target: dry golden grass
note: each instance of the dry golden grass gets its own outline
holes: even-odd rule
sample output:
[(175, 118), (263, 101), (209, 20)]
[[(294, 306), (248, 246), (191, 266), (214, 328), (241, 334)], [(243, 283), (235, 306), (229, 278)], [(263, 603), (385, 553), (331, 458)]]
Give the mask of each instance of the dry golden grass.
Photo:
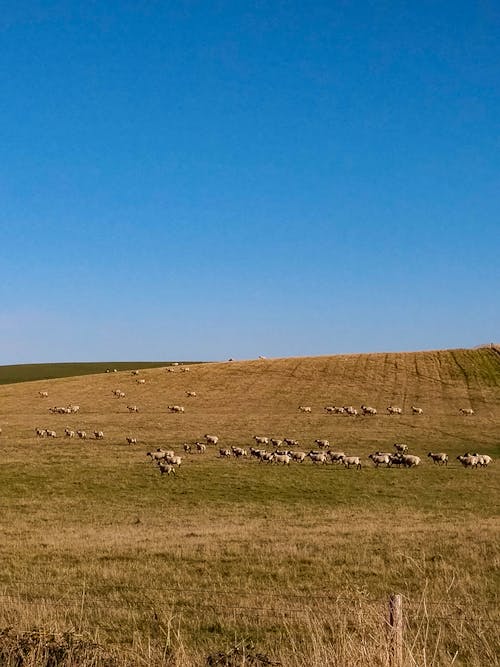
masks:
[[(217, 656), (227, 664), (266, 664), (263, 658), (292, 667), (335, 665), (386, 665), (389, 656), (386, 626), (388, 595), (395, 591), (405, 595), (405, 658), (408, 665), (453, 665), (481, 667), (497, 664), (500, 645), (498, 629), (498, 464), (482, 470), (463, 470), (454, 458), (465, 451), (480, 451), (498, 458), (500, 439), (500, 357), (491, 349), (231, 362), (192, 366), (190, 371), (142, 370), (143, 386), (128, 372), (0, 386), (1, 466), (0, 627), (12, 626), (19, 634), (33, 629), (81, 634), (106, 647), (105, 655), (91, 648), (76, 664), (89, 664), (200, 665)], [(365, 457), (362, 471), (306, 463), (285, 468), (244, 460), (219, 460), (213, 447), (205, 455), (187, 455), (176, 478), (161, 478), (144, 453), (166, 444), (181, 452), (183, 443), (198, 440), (206, 433), (218, 434), (221, 446), (252, 444), (253, 434), (297, 438), (308, 452), (315, 438), (328, 438), (332, 445)], [(423, 458), (421, 469), (372, 469), (365, 456), (376, 449), (388, 450), (399, 440)], [(325, 414), (323, 406), (363, 403), (378, 407), (378, 416), (353, 418)], [(104, 441), (64, 439), (65, 426), (105, 432)], [(451, 464), (445, 469), (431, 464), (425, 454), (432, 451), (448, 451)], [(51, 415), (48, 406), (80, 404), (77, 415)], [(36, 439), (34, 428), (55, 428), (58, 439)], [(389, 416), (384, 409), (391, 404), (403, 406), (403, 416)], [(184, 404), (184, 415), (169, 414), (166, 405)], [(474, 407), (474, 417), (460, 416), (459, 407)], [(410, 405), (423, 407), (424, 416), (411, 415)], [(312, 405), (311, 415), (299, 413), (298, 405)], [(127, 393), (123, 400), (112, 397), (115, 387)], [(139, 445), (127, 446), (126, 436), (138, 437)], [(137, 404), (140, 413), (129, 414), (126, 405)], [(41, 388), (49, 391), (49, 399), (38, 398)], [(43, 664), (39, 654), (34, 654), (32, 665)]]

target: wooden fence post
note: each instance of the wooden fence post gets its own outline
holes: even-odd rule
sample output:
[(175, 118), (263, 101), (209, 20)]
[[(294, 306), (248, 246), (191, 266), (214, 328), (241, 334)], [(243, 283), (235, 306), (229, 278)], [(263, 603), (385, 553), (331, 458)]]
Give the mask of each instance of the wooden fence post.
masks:
[(390, 663), (391, 667), (403, 667), (403, 623), (402, 596), (399, 594), (394, 594), (390, 596), (389, 605), (390, 644)]

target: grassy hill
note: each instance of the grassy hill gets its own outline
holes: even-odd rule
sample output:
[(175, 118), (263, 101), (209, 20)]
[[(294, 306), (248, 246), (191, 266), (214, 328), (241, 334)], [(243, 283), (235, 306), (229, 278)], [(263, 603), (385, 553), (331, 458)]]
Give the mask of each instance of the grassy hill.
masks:
[(150, 362), (136, 361), (134, 362), (80, 362), (58, 363), (25, 364), (9, 365), (0, 366), (0, 384), (10, 384), (20, 382), (43, 380), (77, 376), (93, 374), (105, 372), (121, 371), (146, 368), (163, 367), (174, 362)]
[[(224, 654), (227, 664), (268, 664), (272, 661), (293, 667), (387, 665), (386, 609), (389, 592), (404, 594), (406, 655), (407, 663), (477, 667), (498, 664), (500, 642), (498, 618), (499, 564), (499, 463), (482, 470), (464, 470), (455, 458), (466, 450), (488, 453), (498, 461), (500, 450), (500, 355), (492, 348), (241, 361), (141, 370), (139, 377), (123, 371), (0, 386), (0, 485), (2, 496), (0, 559), (0, 625), (25, 630), (35, 627), (69, 631), (97, 639), (120, 665), (204, 665), (209, 657)], [(248, 459), (219, 459), (218, 446), (200, 455), (187, 455), (176, 477), (162, 477), (145, 455), (151, 449), (168, 446), (181, 454), (183, 442), (193, 444), (207, 433), (219, 435), (221, 446), (252, 445), (254, 435), (296, 438), (307, 452), (318, 438), (329, 438), (331, 445), (364, 458), (362, 471), (306, 463), (285, 468)], [(423, 459), (419, 469), (374, 469), (366, 456), (373, 450), (391, 450), (394, 442), (404, 442)], [(378, 416), (353, 418), (325, 413), (325, 405), (376, 406)], [(64, 428), (105, 431), (105, 440), (80, 441), (63, 437)], [(428, 451), (448, 451), (451, 463), (446, 468), (431, 464)], [(50, 414), (49, 406), (80, 404), (78, 415)], [(58, 438), (37, 440), (34, 427), (55, 428)], [(167, 405), (183, 404), (185, 414), (170, 414)], [(404, 415), (388, 415), (386, 406), (401, 405)], [(459, 414), (460, 407), (475, 409), (472, 418)], [(138, 445), (127, 446), (126, 436), (138, 437)], [(117, 387), (127, 394), (122, 400), (112, 396)], [(298, 405), (311, 405), (311, 414), (300, 413)], [(411, 406), (423, 407), (424, 415), (412, 415)], [(126, 407), (135, 404), (140, 411), (131, 415)], [(49, 398), (39, 398), (39, 390), (48, 390)]]

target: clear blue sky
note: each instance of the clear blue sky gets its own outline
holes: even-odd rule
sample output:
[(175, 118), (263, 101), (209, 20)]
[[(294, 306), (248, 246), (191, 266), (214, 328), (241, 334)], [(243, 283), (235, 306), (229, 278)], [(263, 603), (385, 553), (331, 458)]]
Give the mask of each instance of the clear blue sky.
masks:
[(500, 339), (500, 6), (496, 0), (346, 1), (216, 0), (212, 1), (5, 1), (0, 14), (0, 364), (51, 361), (213, 359), (308, 355), (471, 346)]

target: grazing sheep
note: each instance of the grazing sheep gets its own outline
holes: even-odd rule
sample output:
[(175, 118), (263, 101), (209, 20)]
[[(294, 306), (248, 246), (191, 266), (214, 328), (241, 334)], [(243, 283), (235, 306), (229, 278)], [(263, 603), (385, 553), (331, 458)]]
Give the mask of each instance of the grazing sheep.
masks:
[(377, 409), (370, 406), (362, 405), (361, 404), (361, 408), (363, 415), (373, 416), (377, 414)]
[(345, 457), (345, 453), (340, 451), (329, 451), (328, 454), (332, 463), (338, 463), (342, 462)]
[(197, 442), (195, 443), (198, 453), (203, 453), (205, 452), (207, 447), (205, 443)]
[(287, 438), (283, 438), (283, 443), (290, 447), (297, 446), (299, 446), (299, 441), (294, 439)]
[(77, 429), (76, 434), (80, 439), (85, 439), (87, 438), (87, 434), (86, 431), (82, 430), (78, 430)]
[(309, 406), (299, 406), (299, 410), (304, 413), (310, 413), (312, 412), (312, 408)]
[(158, 466), (161, 475), (168, 474), (166, 475), (174, 474), (175, 476), (175, 468), (173, 464), (164, 462), (165, 461), (160, 460), (159, 462), (158, 460)]
[(75, 431), (68, 428), (65, 428), (65, 436), (71, 438), (73, 438), (75, 435)]
[(137, 444), (137, 438), (135, 437), (127, 437), (126, 440), (129, 445)]
[(156, 461), (157, 463), (159, 460), (166, 459), (168, 455), (169, 456), (173, 456), (175, 455), (173, 451), (169, 450), (166, 451), (161, 449), (159, 449), (156, 451), (147, 452), (146, 456), (150, 457), (152, 461)]
[(493, 460), (491, 456), (487, 455), (475, 454), (478, 458), (478, 464), (482, 467), (486, 467), (493, 462)]
[(326, 439), (315, 439), (314, 442), (321, 448), (325, 449), (329, 447), (330, 445), (329, 441)]
[(271, 437), (270, 442), (275, 448), (279, 448), (283, 444), (283, 440), (276, 438), (272, 438)]
[(307, 455), (311, 460), (314, 464), (319, 463), (326, 464), (327, 462), (327, 456), (325, 452), (320, 452), (310, 451)]
[(190, 447), (192, 446), (187, 443), (186, 442), (183, 446), (184, 452), (187, 453), (191, 453), (192, 448)]
[(137, 378), (136, 383), (140, 385), (144, 385), (146, 384), (146, 380), (142, 378), (143, 379), (138, 379)]
[(167, 409), (172, 413), (184, 413), (185, 411), (184, 407), (179, 405), (170, 405), (172, 406), (167, 406)]
[(204, 437), (208, 445), (212, 444), (215, 445), (217, 444), (219, 440), (218, 436), (205, 434), (203, 437)]
[(428, 455), (433, 461), (433, 462), (438, 464), (439, 465), (447, 465), (448, 463), (448, 456), (447, 454), (443, 452), (437, 453), (429, 452)]
[(114, 396), (118, 398), (122, 398), (125, 397), (125, 393), (119, 389), (116, 389), (112, 392)]
[(479, 464), (479, 457), (474, 455), (466, 454), (465, 455), (461, 455), (457, 456), (457, 460), (459, 460), (461, 464), (465, 467), (477, 468)]
[(295, 461), (301, 463), (304, 461), (307, 456), (308, 455), (304, 452), (290, 452), (289, 455), (293, 461)]
[(174, 455), (173, 454), (169, 452), (165, 457), (165, 461), (167, 464), (174, 465), (178, 467), (180, 467), (182, 462), (182, 460), (180, 456)]
[(186, 391), (187, 398), (188, 397), (196, 397), (197, 395), (195, 391)]
[(387, 407), (387, 410), (389, 414), (397, 414), (401, 415), (402, 413), (402, 409), (401, 407), (393, 406), (392, 405)]
[(401, 457), (402, 463), (404, 467), (415, 467), (419, 465), (421, 461), (420, 457), (413, 455), (407, 454), (403, 454)]
[(44, 429), (37, 427), (35, 430), (36, 436), (40, 438), (42, 438), (46, 436), (46, 429)]
[(49, 395), (48, 391), (39, 391), (38, 393), (41, 398), (47, 398)]
[(45, 432), (47, 437), (49, 437), (56, 438), (57, 436), (56, 431), (47, 429)]
[(289, 465), (290, 461), (291, 461), (291, 457), (289, 454), (285, 453), (279, 453), (275, 452), (274, 454), (273, 452), (272, 462), (276, 462), (278, 464)]
[(100, 430), (96, 430), (93, 432), (94, 438), (99, 440), (104, 439), (104, 432)]
[(393, 445), (397, 452), (403, 454), (407, 452), (408, 450), (408, 446), (405, 444), (400, 443), (396, 443)]
[(269, 438), (267, 437), (254, 435), (253, 438), (258, 445), (268, 445), (269, 443)]
[(219, 456), (223, 458), (227, 457), (231, 457), (232, 453), (231, 450), (230, 450), (226, 448), (223, 448), (219, 449)]
[(411, 406), (412, 412), (413, 414), (418, 415), (422, 415), (423, 413), (423, 409), (419, 407), (413, 406)]
[(356, 416), (358, 415), (358, 411), (352, 406), (344, 406), (344, 413), (350, 416)]
[(474, 410), (471, 408), (459, 408), (459, 412), (463, 415), (468, 416), (470, 416), (474, 415)]
[(361, 469), (362, 466), (360, 457), (358, 456), (346, 456), (342, 459), (344, 464), (348, 469), (352, 466), (358, 468), (356, 469)]
[(139, 411), (138, 407), (135, 405), (128, 405), (127, 408), (130, 414), (131, 413), (138, 413)]
[(390, 458), (389, 454), (385, 454), (373, 453), (368, 456), (368, 459), (369, 457), (378, 469), (379, 465), (383, 465), (385, 464), (388, 468), (390, 465)]
[(246, 449), (239, 447), (232, 446), (231, 448), (233, 455), (237, 458), (243, 457), (244, 456), (248, 456), (248, 452)]
[(274, 453), (261, 450), (260, 453), (260, 457), (259, 455), (260, 462), (266, 462), (271, 463), (274, 457)]

